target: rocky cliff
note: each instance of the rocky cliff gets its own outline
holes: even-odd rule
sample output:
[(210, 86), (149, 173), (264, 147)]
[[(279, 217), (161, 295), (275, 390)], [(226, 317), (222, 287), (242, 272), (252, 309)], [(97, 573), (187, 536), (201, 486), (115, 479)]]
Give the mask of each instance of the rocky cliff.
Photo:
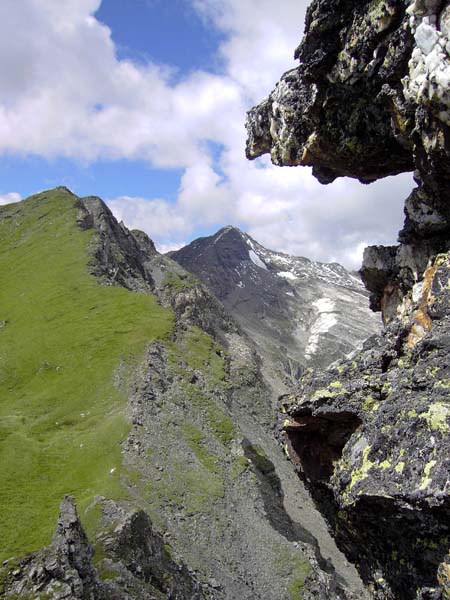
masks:
[(337, 263), (326, 264), (269, 250), (237, 228), (228, 226), (211, 236), (195, 240), (187, 246), (171, 254), (172, 258), (187, 270), (195, 274), (221, 301), (232, 316), (255, 343), (264, 365), (263, 372), (272, 383), (280, 381), (280, 391), (296, 381), (308, 367), (325, 367), (352, 351), (372, 334), (380, 331), (380, 319), (368, 307), (368, 294), (359, 278)]
[(201, 599), (296, 600), (361, 598), (365, 595), (360, 579), (335, 546), (322, 519), (282, 453), (275, 436), (272, 392), (263, 380), (255, 348), (218, 300), (194, 277), (169, 258), (158, 254), (145, 234), (126, 230), (98, 197), (79, 198), (66, 189), (58, 188), (0, 209), (0, 326), (0, 514), (1, 542), (0, 597), (7, 599)]
[(448, 287), (450, 142), (448, 85), (450, 74), (450, 3), (439, 0), (367, 0), (355, 3), (345, 0), (314, 0), (307, 11), (305, 37), (296, 51), (301, 66), (285, 74), (270, 97), (249, 112), (247, 155), (251, 159), (269, 151), (275, 165), (312, 165), (314, 175), (325, 184), (342, 175), (366, 182), (412, 169), (417, 185), (405, 202), (405, 224), (399, 235), (400, 246), (367, 248), (361, 272), (375, 310), (381, 310), (387, 327), (381, 337), (372, 339), (352, 362), (343, 362), (324, 372), (307, 375), (293, 395), (284, 399), (287, 418), (284, 427), (288, 451), (328, 521), (340, 547), (356, 565), (377, 599), (449, 598), (448, 558), (450, 526), (449, 465), (449, 322)]

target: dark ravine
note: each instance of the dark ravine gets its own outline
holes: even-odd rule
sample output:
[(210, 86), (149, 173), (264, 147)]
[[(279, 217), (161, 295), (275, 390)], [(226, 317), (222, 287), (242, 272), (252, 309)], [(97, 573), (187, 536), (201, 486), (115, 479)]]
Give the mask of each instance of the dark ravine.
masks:
[(405, 202), (405, 224), (399, 235), (400, 245), (389, 247), (372, 246), (366, 250), (361, 275), (371, 295), (371, 308), (382, 312), (386, 327), (381, 337), (373, 337), (352, 360), (339, 362), (326, 371), (307, 374), (293, 394), (283, 399), (286, 417), (283, 429), (290, 456), (329, 524), (339, 546), (358, 567), (374, 598), (398, 600), (450, 598), (448, 551), (450, 546), (449, 434), (450, 420), (449, 306), (450, 148), (448, 77), (450, 64), (449, 39), (450, 2), (437, 0), (385, 0), (353, 2), (346, 0), (313, 0), (307, 12), (305, 37), (296, 52), (301, 66), (285, 74), (270, 97), (249, 112), (247, 154), (251, 159), (269, 151), (275, 165), (312, 165), (314, 175), (325, 184), (340, 176), (354, 177), (364, 183), (413, 169), (417, 185)]
[(263, 363), (264, 374), (273, 385), (280, 380), (280, 393), (295, 382), (308, 367), (324, 367), (354, 350), (370, 335), (380, 331), (380, 319), (368, 309), (367, 293), (360, 280), (337, 263), (326, 264), (269, 250), (237, 228), (228, 226), (211, 236), (195, 240), (187, 246), (170, 254), (182, 267), (196, 275), (216, 296), (255, 344)]
[(142, 232), (131, 232), (116, 221), (105, 204), (99, 198), (78, 198), (62, 187), (0, 211), (8, 222), (11, 213), (19, 224), (34, 202), (59, 202), (60, 211), (77, 209), (77, 225), (82, 231), (94, 233), (89, 251), (89, 270), (103, 286), (119, 286), (139, 294), (152, 294), (173, 313), (173, 331), (170, 339), (160, 339), (148, 345), (142, 360), (130, 376), (119, 364), (114, 375), (116, 385), (127, 397), (126, 417), (130, 425), (128, 437), (123, 441), (121, 475), (123, 495), (113, 498), (98, 496), (78, 515), (73, 498), (64, 499), (54, 540), (49, 546), (22, 558), (18, 556), (6, 562), (0, 570), (0, 598), (7, 600), (26, 599), (163, 599), (293, 600), (360, 599), (366, 594), (357, 575), (337, 549), (305, 489), (294, 479), (294, 470), (281, 451), (274, 432), (273, 393), (261, 376), (259, 359), (252, 344), (218, 300), (200, 282), (171, 259), (156, 252), (151, 241)]

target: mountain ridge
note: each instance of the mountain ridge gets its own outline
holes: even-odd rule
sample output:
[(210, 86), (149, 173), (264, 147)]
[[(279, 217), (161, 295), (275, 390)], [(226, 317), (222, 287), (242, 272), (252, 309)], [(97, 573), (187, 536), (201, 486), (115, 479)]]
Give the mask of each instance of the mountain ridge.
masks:
[[(1, 272), (10, 278), (1, 293), (10, 300), (2, 305), (1, 319), (7, 324), (0, 329), (0, 385), (5, 388), (4, 399), (16, 388), (18, 371), (4, 363), (6, 354), (23, 366), (27, 351), (37, 358), (38, 366), (23, 374), (24, 384), (35, 386), (22, 402), (2, 402), (2, 426), (0, 430), (1, 506), (15, 505), (14, 518), (8, 522), (10, 544), (4, 547), (5, 555), (16, 554), (0, 570), (0, 597), (10, 600), (20, 597), (79, 598), (126, 600), (133, 598), (187, 598), (229, 599), (293, 599), (302, 593), (305, 599), (356, 598), (362, 584), (335, 547), (305, 490), (296, 481), (274, 435), (273, 392), (261, 378), (260, 362), (251, 342), (216, 298), (197, 279), (167, 257), (156, 253), (146, 234), (129, 232), (97, 197), (80, 198), (60, 189), (47, 191), (26, 201), (0, 208), (2, 253)], [(21, 498), (22, 491), (6, 485), (5, 469), (11, 469), (12, 479), (40, 488), (41, 496)], [(23, 472), (29, 450), (39, 444), (43, 451), (34, 470)], [(79, 458), (98, 449), (102, 456), (85, 464), (94, 481), (86, 480)], [(28, 532), (42, 528), (42, 535), (28, 543), (13, 525), (20, 522)], [(54, 466), (64, 472), (49, 502), (48, 494)], [(67, 492), (75, 497), (79, 518), (72, 498), (62, 502), (57, 532), (51, 542), (52, 523), (56, 522), (59, 504)], [(106, 297), (116, 311), (94, 328), (97, 313), (103, 314)], [(49, 323), (54, 324), (46, 343), (65, 358), (48, 357), (44, 341)], [(118, 340), (126, 355), (109, 353), (108, 337)], [(30, 395), (44, 412), (44, 427), (29, 402)], [(35, 295), (28, 305), (31, 321), (26, 325), (23, 315), (25, 299)], [(115, 434), (107, 427), (112, 418), (122, 426)], [(140, 352), (127, 353), (126, 335)], [(27, 437), (19, 453), (16, 442), (24, 430)], [(94, 466), (111, 486), (103, 487)], [(130, 310), (135, 302), (143, 309), (136, 315)], [(39, 338), (38, 345), (31, 343), (30, 332)], [(102, 375), (107, 383), (102, 388), (96, 380)], [(0, 510), (1, 520), (8, 518), (8, 510)], [(110, 435), (98, 437), (104, 426)], [(73, 243), (79, 254), (69, 253)], [(36, 549), (22, 559), (22, 553)]]

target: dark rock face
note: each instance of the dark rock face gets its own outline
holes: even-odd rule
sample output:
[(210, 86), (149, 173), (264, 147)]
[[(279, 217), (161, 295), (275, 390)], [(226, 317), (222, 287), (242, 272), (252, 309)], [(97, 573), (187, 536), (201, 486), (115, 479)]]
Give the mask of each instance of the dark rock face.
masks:
[(449, 426), (450, 422), (448, 344), (450, 338), (448, 284), (450, 147), (448, 78), (450, 71), (449, 2), (437, 0), (398, 1), (390, 0), (351, 2), (344, 0), (314, 0), (308, 10), (305, 37), (296, 53), (302, 65), (284, 75), (271, 96), (249, 112), (247, 154), (250, 159), (269, 151), (276, 165), (312, 165), (315, 176), (324, 184), (339, 176), (355, 177), (363, 182), (413, 169), (417, 186), (405, 202), (405, 223), (398, 247), (371, 247), (366, 250), (361, 275), (371, 295), (371, 308), (382, 311), (386, 329), (380, 338), (373, 338), (351, 361), (333, 365), (328, 371), (306, 374), (296, 392), (284, 401), (288, 415), (284, 427), (289, 454), (330, 525), (337, 541), (379, 599), (448, 598), (449, 500)]
[(74, 500), (69, 496), (62, 502), (56, 531), (51, 546), (25, 558), (12, 567), (7, 564), (5, 569), (10, 569), (9, 573), (2, 575), (3, 585), (2, 592), (6, 598), (33, 598), (43, 596), (54, 599), (65, 598), (72, 600), (80, 598), (93, 599), (102, 598), (98, 576), (92, 562), (93, 550), (86, 536), (78, 517)]
[(368, 340), (363, 351), (353, 357), (353, 361), (338, 363), (325, 372), (304, 377), (296, 396), (284, 399), (289, 417), (284, 424), (289, 454), (296, 464), (300, 477), (305, 481), (335, 532), (338, 544), (352, 561), (357, 563), (364, 580), (372, 583), (378, 598), (416, 598), (416, 590), (436, 589), (436, 573), (448, 550), (450, 537), (449, 456), (450, 397), (448, 385), (450, 370), (447, 316), (450, 298), (446, 283), (450, 266), (447, 256), (439, 259), (425, 274), (427, 285), (402, 322), (395, 321), (388, 326), (381, 337)]
[(75, 200), (75, 206), (79, 209), (78, 224), (83, 229), (96, 229), (97, 235), (93, 258), (91, 262), (91, 273), (100, 278), (108, 285), (121, 285), (126, 288), (135, 291), (147, 292), (152, 290), (153, 284), (150, 274), (145, 270), (144, 263), (146, 258), (156, 253), (153, 243), (146, 235), (141, 232), (135, 237), (122, 223), (119, 224), (103, 201), (97, 197), (88, 197)]
[(368, 309), (367, 294), (360, 280), (336, 263), (326, 264), (269, 250), (238, 229), (229, 225), (212, 236), (199, 239), (171, 254), (171, 258), (198, 277), (221, 301), (229, 312), (254, 342), (263, 361), (263, 370), (272, 381), (279, 379), (290, 384), (296, 381), (304, 370), (312, 366), (324, 367), (352, 351), (370, 335), (380, 330), (380, 321)]
[(401, 90), (400, 78), (406, 75), (413, 41), (410, 31), (400, 26), (406, 18), (404, 2), (353, 2), (346, 0), (320, 0), (312, 3), (308, 10), (306, 20), (306, 36), (294, 55), (302, 62), (300, 67), (285, 74), (269, 98), (249, 113), (247, 154), (250, 159), (270, 151), (273, 163), (280, 165), (312, 165), (314, 175), (325, 184), (340, 176), (354, 177), (368, 183), (380, 177), (413, 169), (411, 146), (407, 136), (392, 129), (390, 111)]

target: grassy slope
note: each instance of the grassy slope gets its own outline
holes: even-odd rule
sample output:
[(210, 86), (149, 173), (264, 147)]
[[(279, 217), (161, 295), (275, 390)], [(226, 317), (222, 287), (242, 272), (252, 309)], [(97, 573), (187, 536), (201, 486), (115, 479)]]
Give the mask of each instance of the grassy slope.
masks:
[(103, 287), (87, 273), (88, 251), (94, 231), (82, 232), (76, 225), (76, 209), (72, 207), (73, 197), (62, 191), (53, 191), (23, 202), (0, 208), (0, 322), (8, 321), (0, 331), (0, 560), (35, 549), (50, 541), (60, 502), (64, 494), (74, 494), (83, 509), (98, 495), (120, 496), (121, 441), (125, 438), (128, 428), (124, 416), (125, 399), (113, 384), (114, 372), (121, 363), (129, 365), (139, 357), (146, 343), (167, 336), (173, 325), (171, 313), (159, 306), (153, 297), (133, 293), (117, 287)]

